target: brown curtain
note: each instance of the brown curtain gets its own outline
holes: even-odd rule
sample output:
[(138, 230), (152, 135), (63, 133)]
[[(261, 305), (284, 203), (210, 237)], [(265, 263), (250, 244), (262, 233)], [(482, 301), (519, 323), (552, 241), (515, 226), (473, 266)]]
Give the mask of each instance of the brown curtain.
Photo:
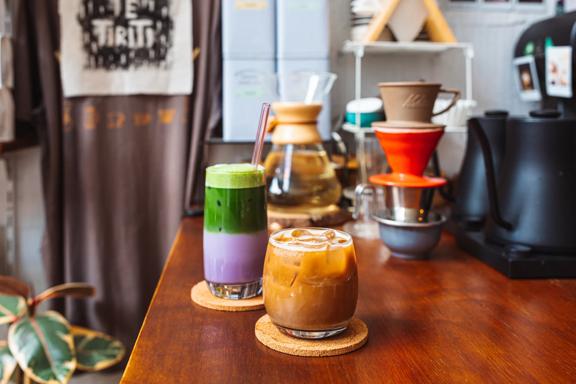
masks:
[(14, 95), (16, 126), (17, 134), (21, 126), (30, 126), (34, 127), (39, 124), (37, 120), (38, 116), (43, 114), (39, 110), (35, 110), (41, 103), (41, 89), (39, 81), (38, 65), (36, 59), (36, 52), (37, 50), (34, 30), (32, 29), (33, 21), (32, 9), (22, 2), (16, 1), (11, 1), (11, 12), (13, 19), (13, 26), (14, 80), (17, 85), (14, 89)]
[(203, 195), (203, 173), (204, 143), (205, 139), (212, 136), (221, 123), (222, 111), (222, 74), (221, 23), (220, 19), (221, 11), (221, 0), (199, 0), (193, 1), (194, 7), (194, 20), (193, 29), (195, 45), (198, 49), (199, 56), (195, 63), (195, 81), (192, 99), (192, 106), (190, 148), (188, 156), (186, 194), (186, 209), (190, 211), (198, 206)]
[(46, 232), (43, 252), (50, 284), (74, 281), (85, 281), (97, 286), (97, 298), (89, 300), (69, 300), (60, 307), (72, 322), (108, 332), (118, 337), (129, 346), (134, 342), (183, 212), (193, 201), (201, 166), (203, 140), (218, 125), (220, 117), (221, 62), (220, 53), (220, 1), (193, 0), (194, 46), (200, 49), (195, 65), (194, 87), (192, 96), (132, 96), (86, 97), (63, 99), (58, 68), (59, 19), (57, 9), (58, 0), (21, 0), (29, 16), (26, 28), (29, 33), (28, 49), (33, 51), (40, 77), (41, 101), (35, 109), (40, 111), (44, 121), (36, 123), (41, 134), (43, 182), (46, 213)]

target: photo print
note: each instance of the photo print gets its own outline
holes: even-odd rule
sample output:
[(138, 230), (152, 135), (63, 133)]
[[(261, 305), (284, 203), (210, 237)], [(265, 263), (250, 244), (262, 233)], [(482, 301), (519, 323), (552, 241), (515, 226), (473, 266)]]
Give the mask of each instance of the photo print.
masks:
[(540, 101), (542, 98), (538, 76), (536, 69), (534, 56), (530, 55), (515, 58), (513, 62), (518, 90), (520, 94), (520, 98), (524, 101)]
[(572, 70), (572, 61), (573, 56), (572, 47), (568, 46), (559, 46), (557, 47), (547, 47), (546, 52), (546, 91), (549, 96), (568, 98), (573, 98)]

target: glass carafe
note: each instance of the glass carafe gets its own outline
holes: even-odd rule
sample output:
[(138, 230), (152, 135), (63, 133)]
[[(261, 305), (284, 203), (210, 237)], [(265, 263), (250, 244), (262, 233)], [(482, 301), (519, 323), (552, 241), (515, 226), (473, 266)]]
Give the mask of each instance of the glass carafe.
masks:
[(268, 202), (274, 206), (283, 207), (303, 206), (322, 207), (337, 203), (340, 199), (341, 187), (337, 179), (333, 168), (324, 149), (321, 144), (310, 143), (312, 144), (274, 144), (265, 162), (265, 175), (268, 188)]
[(265, 174), (268, 190), (267, 198), (271, 207), (286, 210), (305, 211), (312, 207), (327, 207), (338, 202), (341, 194), (341, 187), (331, 163), (322, 145), (322, 140), (317, 129), (317, 119), (322, 109), (322, 99), (329, 93), (336, 76), (330, 73), (294, 72), (276, 76), (275, 80), (278, 101), (272, 103), (273, 116), (268, 128), (272, 135), (272, 148), (265, 161)]

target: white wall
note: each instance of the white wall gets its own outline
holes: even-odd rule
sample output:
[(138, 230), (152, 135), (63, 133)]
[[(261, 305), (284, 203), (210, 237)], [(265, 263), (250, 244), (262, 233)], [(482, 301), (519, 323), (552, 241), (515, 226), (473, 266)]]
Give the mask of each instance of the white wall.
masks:
[[(516, 93), (512, 75), (512, 60), (514, 46), (519, 36), (528, 26), (536, 21), (553, 15), (555, 0), (548, 0), (543, 7), (520, 7), (512, 8), (477, 5), (458, 5), (446, 0), (439, 0), (445, 15), (459, 41), (472, 43), (475, 51), (475, 57), (473, 65), (473, 96), (478, 102), (478, 111), (493, 108), (508, 109), (514, 113), (523, 113), (534, 107), (521, 101)], [(440, 81), (446, 86), (458, 87), (464, 90), (464, 76), (461, 56), (457, 51), (441, 55), (369, 55), (364, 59), (365, 66), (363, 81), (364, 97), (378, 95), (376, 83), (380, 81), (393, 80), (419, 80)], [(353, 98), (353, 73), (354, 63), (352, 55), (343, 55), (339, 53), (345, 40), (349, 38), (350, 15), (349, 10), (349, 0), (333, 0), (332, 5), (332, 44), (333, 50), (332, 69), (340, 76), (333, 93), (334, 111), (341, 111), (347, 101)]]
[(532, 104), (521, 101), (516, 91), (512, 68), (513, 51), (517, 40), (522, 32), (535, 21), (552, 16), (554, 12), (555, 0), (549, 0), (541, 7), (527, 6), (511, 8), (481, 5), (457, 5), (444, 0), (443, 5), (445, 15), (459, 41), (469, 42), (473, 44), (475, 52), (475, 56), (473, 68), (473, 81), (474, 97), (478, 103), (478, 111), (483, 111), (487, 109), (505, 109), (514, 114), (525, 114), (532, 109), (537, 108), (537, 104)]
[(4, 161), (0, 161), (0, 232), (3, 236), (0, 251), (2, 273), (15, 275), (32, 284), (37, 293), (47, 287), (41, 255), (41, 245), (45, 222), (45, 217), (42, 196), (40, 165), (40, 151), (38, 147), (9, 153), (3, 157)]
[[(505, 8), (496, 6), (488, 7), (481, 5), (456, 5), (446, 0), (439, 0), (448, 21), (459, 41), (472, 43), (475, 51), (472, 74), (473, 98), (479, 103), (474, 113), (480, 113), (488, 109), (507, 109), (513, 114), (525, 114), (538, 105), (522, 102), (518, 97), (512, 75), (512, 61), (514, 46), (520, 34), (534, 21), (553, 15), (555, 0), (548, 0), (544, 7), (534, 8), (527, 7)], [(464, 59), (461, 53), (456, 51), (438, 55), (365, 55), (362, 81), (363, 97), (378, 96), (376, 84), (381, 81), (423, 80), (440, 82), (447, 87), (459, 88), (464, 93), (465, 87)], [(351, 54), (344, 55), (339, 52), (345, 40), (349, 39), (350, 16), (349, 11), (349, 0), (335, 0), (332, 4), (332, 37), (333, 53), (332, 68), (339, 76), (333, 92), (333, 113), (342, 113), (347, 102), (354, 98), (354, 61)], [(448, 176), (454, 176), (459, 170), (465, 149), (466, 133), (446, 133), (439, 146), (441, 165)]]

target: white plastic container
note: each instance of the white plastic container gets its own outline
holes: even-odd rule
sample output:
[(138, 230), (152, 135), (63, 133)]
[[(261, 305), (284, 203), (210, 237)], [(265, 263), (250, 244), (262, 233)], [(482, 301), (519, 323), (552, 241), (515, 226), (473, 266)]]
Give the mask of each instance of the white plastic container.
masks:
[[(329, 60), (300, 60), (278, 59), (277, 64), (277, 70), (279, 74), (293, 72), (330, 72), (330, 64)], [(327, 95), (323, 101), (323, 106), (318, 121), (318, 130), (323, 140), (329, 140), (331, 132), (331, 104), (330, 95)]]
[(222, 50), (224, 59), (243, 59), (247, 60), (258, 59), (271, 59), (275, 57), (275, 0), (222, 0)]
[(277, 0), (276, 8), (277, 20), (277, 58), (282, 59), (325, 59), (329, 57), (330, 53), (330, 23), (329, 0)]
[(274, 94), (271, 79), (275, 71), (275, 62), (273, 58), (268, 60), (224, 60), (223, 65), (223, 141), (255, 141), (261, 106), (263, 102), (273, 102)]

